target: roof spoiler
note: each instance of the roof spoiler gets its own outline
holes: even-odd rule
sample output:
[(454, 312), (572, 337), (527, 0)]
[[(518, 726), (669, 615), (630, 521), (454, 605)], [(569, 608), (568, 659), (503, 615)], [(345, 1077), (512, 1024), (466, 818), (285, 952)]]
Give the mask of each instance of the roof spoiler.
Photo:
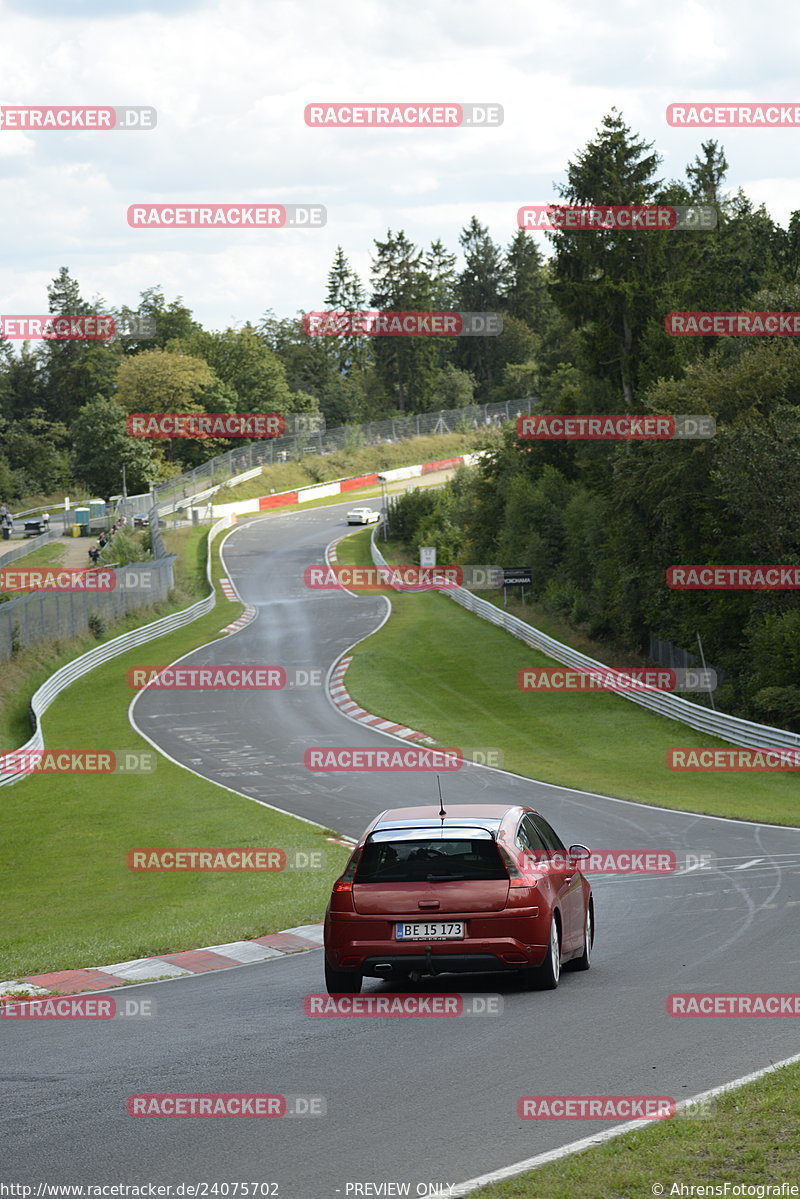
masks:
[[(468, 828), (479, 829), (488, 833), (494, 841), (497, 839), (495, 831), (474, 821), (465, 819), (463, 824), (459, 822), (459, 818), (450, 817), (448, 818), (452, 823), (447, 827), (462, 828)], [(368, 835), (369, 840), (375, 833), (389, 831), (398, 831), (411, 832), (415, 831), (414, 826), (410, 827), (407, 825), (383, 825), (378, 828), (373, 829)], [(437, 829), (436, 825), (432, 825), (432, 831), (443, 831), (440, 825)], [(425, 828), (420, 826), (418, 831), (423, 832), (427, 831)]]

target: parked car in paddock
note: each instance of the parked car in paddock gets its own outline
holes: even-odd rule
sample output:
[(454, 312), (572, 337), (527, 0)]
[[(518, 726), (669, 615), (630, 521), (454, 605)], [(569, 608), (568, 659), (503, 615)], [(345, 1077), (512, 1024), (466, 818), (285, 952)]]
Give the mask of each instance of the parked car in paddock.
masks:
[(334, 884), (324, 923), (325, 981), (329, 994), (359, 993), (365, 976), (397, 981), (438, 975), (474, 972), (519, 971), (532, 989), (553, 989), (558, 986), (562, 965), (575, 970), (589, 970), (594, 936), (594, 907), (591, 886), (574, 863), (591, 853), (583, 844), (566, 847), (543, 816), (529, 806), (459, 804), (446, 807), (424, 806), (386, 810), (372, 821), (357, 844), (341, 877)]
[(24, 522), (24, 537), (41, 535), (49, 530), (50, 518), (49, 513), (43, 513), (41, 516), (32, 518)]
[(380, 512), (368, 507), (357, 507), (348, 512), (346, 517), (348, 525), (355, 524), (363, 525), (373, 523), (377, 523), (381, 518)]

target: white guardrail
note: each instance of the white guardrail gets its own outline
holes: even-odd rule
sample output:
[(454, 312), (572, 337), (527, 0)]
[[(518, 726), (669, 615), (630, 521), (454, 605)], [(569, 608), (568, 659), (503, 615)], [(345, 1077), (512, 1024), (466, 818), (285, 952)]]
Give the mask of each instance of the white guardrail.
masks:
[(257, 466), (188, 496), (173, 495), (155, 503), (152, 492), (126, 496), (116, 496), (108, 503), (114, 502), (117, 513), (121, 510), (128, 516), (139, 515), (149, 512), (155, 505), (163, 515), (179, 506), (185, 510), (190, 507), (195, 506), (219, 492), (247, 481), (258, 476), (262, 471), (262, 466)]
[(45, 532), (23, 541), (19, 541), (5, 549), (1, 549), (5, 542), (0, 542), (0, 568), (30, 553), (51, 541), (59, 538), (61, 534), (58, 530), (50, 529)]
[[(36, 724), (34, 735), (21, 748), (11, 752), (22, 755), (43, 751), (44, 747), (41, 718), (60, 693), (72, 683), (96, 667), (129, 650), (180, 628), (206, 614), (216, 605), (216, 594), (211, 581), (211, 544), (218, 531), (233, 526), (237, 512), (228, 510), (210, 529), (208, 543), (207, 577), (211, 591), (209, 596), (186, 609), (120, 636), (82, 655), (58, 670), (34, 693), (29, 706)], [(305, 499), (317, 498), (321, 495), (340, 494), (342, 479), (327, 484), (315, 485), (300, 490), (306, 492)], [(384, 479), (410, 478), (423, 473), (423, 464), (384, 472)], [(11, 784), (28, 775), (28, 771), (4, 772), (0, 767), (0, 786)], [(150, 508), (151, 515), (155, 518), (174, 501), (174, 497), (169, 497)], [(261, 470), (260, 466), (239, 475), (235, 481), (242, 481), (256, 476)], [(184, 501), (187, 505), (219, 488), (213, 488), (195, 496), (187, 497)], [(482, 452), (461, 456), (465, 462), (472, 462), (482, 456)], [(242, 501), (242, 506), (248, 505), (256, 501)], [(240, 504), (231, 504), (230, 509), (239, 508)], [(150, 497), (127, 497), (138, 500)]]
[[(206, 574), (211, 591), (209, 596), (185, 609), (138, 628), (111, 640), (71, 661), (50, 676), (34, 694), (30, 703), (30, 709), (36, 722), (35, 732), (28, 742), (19, 749), (11, 752), (15, 754), (29, 754), (45, 750), (42, 728), (42, 717), (51, 704), (69, 685), (95, 668), (135, 647), (177, 630), (198, 619), (212, 610), (216, 603), (216, 592), (211, 579), (211, 543), (218, 532), (234, 523), (232, 516), (228, 515), (214, 523), (209, 532)], [(11, 784), (29, 775), (30, 771), (4, 772), (0, 769), (0, 786)]]
[[(682, 723), (706, 734), (740, 746), (800, 747), (800, 734), (756, 723), (715, 711), (704, 706), (658, 690), (617, 691), (620, 696), (657, 714)], [(461, 587), (442, 587), (441, 591), (463, 607), (504, 630), (553, 659), (576, 670), (609, 670), (607, 666), (550, 637), (539, 630)], [(380, 566), (388, 566), (375, 541), (378, 525), (372, 531), (371, 546), (373, 564)]]

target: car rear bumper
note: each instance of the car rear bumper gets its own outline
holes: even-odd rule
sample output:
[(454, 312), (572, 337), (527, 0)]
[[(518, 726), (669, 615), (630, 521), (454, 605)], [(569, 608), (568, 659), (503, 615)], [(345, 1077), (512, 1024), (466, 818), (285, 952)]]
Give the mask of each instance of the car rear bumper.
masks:
[[(495, 970), (509, 970), (538, 966), (544, 961), (549, 946), (549, 922), (533, 916), (504, 918), (499, 928), (500, 919), (486, 915), (468, 920), (473, 933), (462, 940), (423, 942), (400, 942), (390, 936), (376, 936), (377, 930), (370, 919), (327, 919), (325, 930), (325, 952), (330, 963), (335, 969), (359, 971), (364, 974), (389, 977), (412, 971), (431, 972), (431, 964), (435, 970), (465, 973)], [(373, 968), (382, 963), (391, 968), (383, 976)], [(386, 928), (386, 919), (379, 922)]]
[(521, 960), (512, 964), (494, 953), (475, 953), (432, 952), (430, 958), (418, 952), (393, 955), (380, 954), (364, 959), (359, 969), (360, 974), (387, 979), (402, 978), (412, 972), (421, 974), (498, 972), (518, 970), (531, 963)]

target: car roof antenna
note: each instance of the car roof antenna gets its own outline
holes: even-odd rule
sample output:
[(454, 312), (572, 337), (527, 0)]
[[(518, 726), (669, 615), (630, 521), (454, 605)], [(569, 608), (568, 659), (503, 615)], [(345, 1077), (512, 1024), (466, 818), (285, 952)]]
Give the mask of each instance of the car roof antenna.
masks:
[(439, 793), (440, 803), (440, 807), (439, 816), (443, 821), (446, 816), (446, 813), (443, 804), (442, 791), (440, 775), (437, 772), (437, 781)]

